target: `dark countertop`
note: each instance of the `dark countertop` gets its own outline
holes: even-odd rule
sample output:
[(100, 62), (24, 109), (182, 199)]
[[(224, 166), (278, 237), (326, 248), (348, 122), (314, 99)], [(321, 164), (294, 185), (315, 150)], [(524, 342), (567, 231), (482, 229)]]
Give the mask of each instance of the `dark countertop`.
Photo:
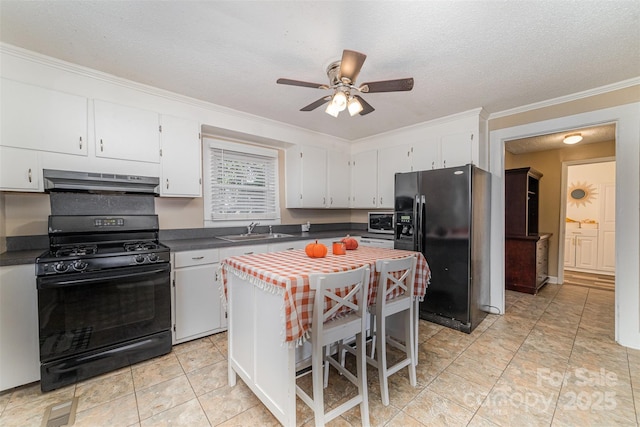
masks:
[(237, 246), (251, 246), (291, 241), (307, 240), (310, 242), (317, 239), (331, 238), (348, 235), (359, 236), (365, 233), (363, 230), (346, 229), (348, 230), (342, 230), (289, 233), (292, 237), (272, 239), (267, 239), (239, 242), (231, 242), (214, 237), (204, 238), (195, 238), (168, 240), (162, 240), (162, 243), (166, 245), (174, 252), (202, 249), (219, 248)]
[[(230, 247), (235, 246), (248, 246), (290, 241), (305, 240), (311, 241), (317, 239), (332, 238), (349, 234), (355, 236), (359, 236), (366, 233), (366, 230), (352, 229), (341, 229), (337, 230), (302, 232), (287, 232), (293, 237), (249, 241), (241, 242), (230, 242), (215, 237), (172, 239), (161, 239), (161, 242), (168, 246), (174, 252), (202, 249)], [(30, 264), (34, 263), (36, 258), (46, 251), (46, 249), (31, 249), (25, 250), (8, 251), (0, 254), (0, 267), (5, 266)]]

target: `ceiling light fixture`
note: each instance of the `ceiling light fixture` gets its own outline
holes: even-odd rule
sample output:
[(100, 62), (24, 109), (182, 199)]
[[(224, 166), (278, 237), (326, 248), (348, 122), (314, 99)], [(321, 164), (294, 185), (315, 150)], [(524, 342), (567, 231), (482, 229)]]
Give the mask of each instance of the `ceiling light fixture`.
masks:
[(348, 102), (348, 110), (351, 116), (353, 116), (359, 113), (363, 110), (363, 107), (356, 97), (350, 97), (350, 98)]
[(363, 105), (355, 96), (351, 96), (350, 92), (341, 88), (337, 88), (334, 94), (326, 107), (325, 112), (333, 117), (337, 117), (341, 111), (343, 111), (348, 108), (349, 114), (353, 116), (363, 111)]
[(576, 134), (572, 134), (566, 135), (563, 141), (564, 144), (568, 144), (570, 145), (575, 144), (581, 141), (582, 141), (583, 137), (582, 137), (581, 133), (574, 133)]

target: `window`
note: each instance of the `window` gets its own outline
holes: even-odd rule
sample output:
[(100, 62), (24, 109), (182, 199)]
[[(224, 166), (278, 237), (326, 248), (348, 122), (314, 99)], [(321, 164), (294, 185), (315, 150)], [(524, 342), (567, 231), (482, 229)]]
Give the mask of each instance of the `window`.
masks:
[(208, 178), (205, 183), (205, 225), (217, 226), (245, 225), (246, 220), (266, 220), (265, 224), (279, 223), (280, 214), (278, 188), (278, 150), (209, 139), (205, 139), (205, 174)]

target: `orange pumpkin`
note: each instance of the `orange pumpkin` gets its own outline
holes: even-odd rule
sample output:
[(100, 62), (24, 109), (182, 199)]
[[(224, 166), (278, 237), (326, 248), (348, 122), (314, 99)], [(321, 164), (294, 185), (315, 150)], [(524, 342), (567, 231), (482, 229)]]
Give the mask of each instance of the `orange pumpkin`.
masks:
[(309, 243), (305, 248), (306, 255), (312, 258), (322, 258), (327, 255), (328, 249), (325, 245), (320, 243), (316, 239), (315, 243)]
[(354, 238), (348, 235), (340, 241), (346, 244), (345, 245), (347, 250), (353, 250), (357, 249), (358, 245), (358, 241)]

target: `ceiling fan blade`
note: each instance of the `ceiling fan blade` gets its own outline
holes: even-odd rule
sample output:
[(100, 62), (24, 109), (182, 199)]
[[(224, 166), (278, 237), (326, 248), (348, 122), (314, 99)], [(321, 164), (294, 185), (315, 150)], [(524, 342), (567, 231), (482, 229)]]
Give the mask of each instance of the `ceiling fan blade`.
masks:
[(324, 84), (313, 83), (283, 78), (279, 78), (277, 81), (278, 84), (281, 84), (297, 86), (314, 88), (323, 89), (328, 89), (328, 86)]
[(300, 109), (300, 111), (311, 111), (319, 107), (327, 102), (331, 99), (331, 96), (328, 96), (321, 98), (306, 106)]
[(356, 80), (357, 77), (366, 58), (366, 55), (355, 51), (349, 50), (344, 50), (343, 53), (340, 65), (340, 72), (339, 77), (340, 79), (345, 78), (349, 79), (349, 83), (353, 84)]
[(360, 86), (360, 91), (364, 93), (391, 92), (398, 91), (408, 91), (412, 90), (414, 83), (414, 78), (406, 78), (404, 79), (400, 79), (383, 81), (371, 82), (365, 83)]
[(361, 97), (357, 95), (354, 95), (354, 99), (355, 97), (359, 102), (363, 108), (363, 110), (358, 114), (362, 115), (365, 115), (374, 111), (375, 111), (375, 109)]

